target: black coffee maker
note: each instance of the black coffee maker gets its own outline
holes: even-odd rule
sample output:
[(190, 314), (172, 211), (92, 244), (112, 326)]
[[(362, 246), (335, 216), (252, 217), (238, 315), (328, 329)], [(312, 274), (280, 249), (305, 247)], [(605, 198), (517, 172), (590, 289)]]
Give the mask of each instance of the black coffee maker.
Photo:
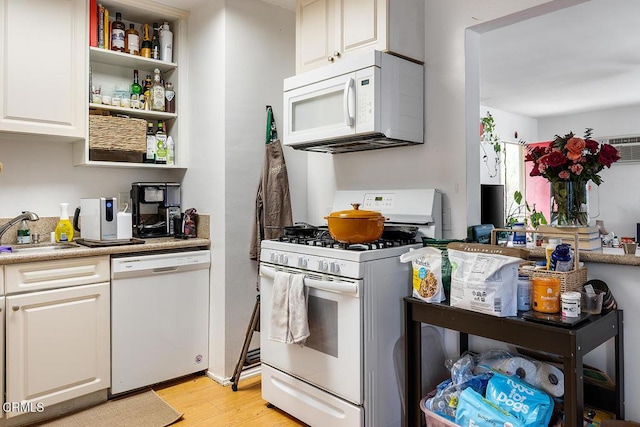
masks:
[(133, 234), (134, 236), (143, 238), (148, 237), (166, 237), (175, 235), (174, 224), (174, 218), (180, 218), (181, 214), (180, 205), (181, 200), (180, 195), (180, 184), (173, 182), (134, 182), (130, 192), (132, 203), (132, 212)]

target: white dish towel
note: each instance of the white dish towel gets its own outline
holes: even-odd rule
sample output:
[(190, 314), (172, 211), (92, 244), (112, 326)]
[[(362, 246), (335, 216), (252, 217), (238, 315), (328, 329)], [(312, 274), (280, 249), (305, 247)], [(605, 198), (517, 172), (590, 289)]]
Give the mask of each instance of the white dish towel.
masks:
[(270, 320), (268, 338), (271, 340), (288, 344), (299, 344), (303, 346), (309, 334), (309, 332), (306, 297), (303, 274), (293, 274), (282, 272), (276, 272), (273, 285)]

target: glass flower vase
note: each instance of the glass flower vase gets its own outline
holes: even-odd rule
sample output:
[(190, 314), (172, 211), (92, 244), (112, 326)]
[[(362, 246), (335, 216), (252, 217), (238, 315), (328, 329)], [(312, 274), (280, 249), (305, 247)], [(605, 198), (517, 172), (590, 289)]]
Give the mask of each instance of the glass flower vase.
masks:
[(588, 202), (588, 186), (586, 182), (559, 181), (561, 182), (551, 182), (551, 189), (550, 193), (551, 199), (551, 225), (562, 227), (585, 227), (589, 225)]

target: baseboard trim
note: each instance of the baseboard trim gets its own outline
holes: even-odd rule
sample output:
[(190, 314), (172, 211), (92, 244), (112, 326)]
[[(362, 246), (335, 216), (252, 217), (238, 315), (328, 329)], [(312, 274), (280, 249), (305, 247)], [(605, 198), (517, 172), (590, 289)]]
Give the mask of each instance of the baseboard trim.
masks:
[[(257, 376), (261, 374), (261, 364), (253, 367), (242, 371), (239, 380), (248, 379)], [(231, 385), (231, 377), (223, 377), (216, 375), (210, 371), (205, 372), (208, 377), (220, 384), (224, 386), (228, 386)]]

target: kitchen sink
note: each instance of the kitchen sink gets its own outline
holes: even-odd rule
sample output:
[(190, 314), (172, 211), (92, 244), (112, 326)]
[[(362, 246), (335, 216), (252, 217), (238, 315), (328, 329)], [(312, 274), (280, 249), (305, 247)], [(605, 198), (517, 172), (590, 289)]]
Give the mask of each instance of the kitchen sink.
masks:
[(12, 247), (12, 253), (22, 254), (37, 253), (44, 253), (53, 251), (57, 251), (67, 249), (79, 248), (79, 246), (75, 244), (71, 243), (63, 243), (59, 244), (40, 244), (20, 246), (14, 245)]

